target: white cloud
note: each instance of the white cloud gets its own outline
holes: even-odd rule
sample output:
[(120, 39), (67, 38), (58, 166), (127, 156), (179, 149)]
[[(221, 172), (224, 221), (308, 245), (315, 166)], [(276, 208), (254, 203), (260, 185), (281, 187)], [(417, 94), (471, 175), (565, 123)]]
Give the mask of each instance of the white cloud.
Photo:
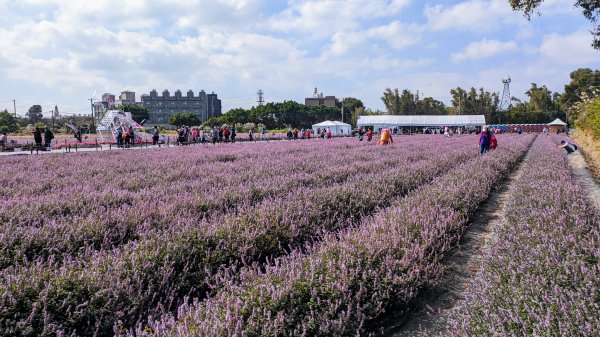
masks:
[[(579, 12), (560, 13), (565, 1), (547, 0), (542, 9), (544, 15), (529, 22), (519, 13), (512, 12), (506, 0), (468, 0), (449, 5), (431, 6), (408, 0), (290, 0), (277, 2), (268, 0), (182, 0), (130, 1), (104, 0), (67, 2), (58, 0), (32, 0), (14, 1), (0, 0), (0, 6), (6, 18), (0, 26), (0, 85), (3, 90), (0, 109), (15, 98), (21, 102), (53, 106), (58, 102), (73, 102), (72, 111), (89, 111), (88, 99), (92, 91), (117, 93), (126, 89), (134, 90), (140, 95), (154, 89), (216, 91), (223, 100), (224, 109), (254, 105), (259, 87), (273, 100), (304, 99), (316, 85), (323, 93), (341, 96), (355, 95), (372, 108), (382, 107), (379, 97), (386, 87), (410, 88), (447, 102), (450, 88), (480, 86), (490, 90), (501, 86), (500, 79), (512, 73), (516, 88), (518, 80), (526, 87), (530, 81), (555, 85), (563, 78), (568, 83), (568, 73), (580, 66), (598, 67), (598, 52), (590, 48), (591, 37), (585, 29), (588, 25)], [(420, 25), (421, 14), (428, 21)], [(61, 112), (72, 108), (60, 105)], [(575, 33), (573, 27), (585, 27)], [(502, 54), (503, 58), (490, 58)]]
[(451, 6), (437, 5), (431, 6), (427, 4), (423, 13), (428, 20), (428, 27), (435, 31), (452, 29), (462, 31), (486, 32), (495, 31), (502, 28), (502, 23), (510, 20), (515, 16), (506, 0), (468, 0)]
[(269, 24), (270, 28), (280, 32), (294, 33), (321, 38), (330, 36), (338, 32), (354, 31), (358, 27), (362, 27), (361, 23), (383, 17), (390, 17), (399, 14), (412, 0), (391, 0), (382, 1), (362, 0), (311, 0), (309, 1), (293, 1), (290, 7), (278, 14), (270, 20)]
[(566, 66), (571, 66), (589, 64), (589, 63), (599, 65), (600, 52), (591, 48), (592, 36), (587, 30), (579, 30), (571, 34), (564, 35), (556, 33), (545, 35), (539, 48), (540, 55), (545, 59), (557, 65)]
[(502, 41), (484, 39), (483, 41), (469, 43), (463, 51), (458, 53), (452, 54), (452, 58), (454, 61), (477, 60), (486, 58), (501, 54), (513, 52), (518, 50), (517, 44), (513, 41), (502, 42)]

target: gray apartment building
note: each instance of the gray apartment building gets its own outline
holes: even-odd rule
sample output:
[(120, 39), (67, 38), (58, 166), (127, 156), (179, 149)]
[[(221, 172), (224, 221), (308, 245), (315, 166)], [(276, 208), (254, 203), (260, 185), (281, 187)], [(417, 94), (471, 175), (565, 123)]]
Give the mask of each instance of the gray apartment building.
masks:
[(141, 95), (141, 105), (149, 111), (149, 119), (144, 125), (164, 125), (168, 124), (168, 119), (172, 114), (180, 112), (185, 113), (193, 113), (203, 122), (211, 117), (221, 115), (221, 101), (215, 93), (207, 94), (202, 89), (196, 97), (191, 89), (184, 96), (180, 90), (175, 91), (174, 95), (171, 95), (168, 90), (164, 90), (160, 96), (155, 89), (148, 94)]

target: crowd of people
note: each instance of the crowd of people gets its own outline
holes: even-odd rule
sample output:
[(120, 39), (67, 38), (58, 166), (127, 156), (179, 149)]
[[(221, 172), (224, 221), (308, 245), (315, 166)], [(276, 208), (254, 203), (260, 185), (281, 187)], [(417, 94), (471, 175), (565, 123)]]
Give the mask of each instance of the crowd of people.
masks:
[[(208, 131), (201, 127), (192, 127), (181, 125), (177, 130), (177, 145), (196, 143), (202, 144), (211, 143), (235, 143), (237, 135), (236, 128), (225, 125), (221, 127), (214, 126)], [(485, 126), (480, 130), (476, 128), (467, 132), (463, 130), (457, 130), (458, 134), (475, 132), (479, 134), (478, 142), (480, 155), (495, 149), (498, 145), (496, 134), (502, 133), (502, 129)], [(291, 140), (316, 138), (325, 139), (333, 139), (333, 131), (329, 128), (318, 128), (315, 135), (311, 129), (288, 128), (286, 135), (286, 139)], [(116, 131), (117, 148), (129, 148), (135, 144), (136, 134), (133, 126), (125, 127), (121, 126)], [(55, 134), (48, 127), (43, 131), (37, 126), (32, 132), (35, 144), (39, 148), (43, 146), (50, 147)], [(398, 130), (389, 128), (379, 129), (380, 135), (377, 145), (387, 145), (395, 143), (392, 136), (397, 134)], [(374, 132), (372, 128), (356, 128), (353, 133), (361, 142), (366, 134), (367, 141), (372, 141)], [(155, 125), (150, 132), (153, 145), (168, 143), (165, 134), (161, 135), (158, 129)], [(577, 145), (567, 141), (563, 140), (560, 145), (569, 154), (577, 150)], [(454, 129), (446, 127), (437, 132), (451, 138), (454, 134)], [(7, 135), (4, 131), (0, 137), (0, 146), (8, 145)], [(254, 131), (251, 127), (248, 131), (248, 140), (254, 140)], [(259, 135), (263, 140), (266, 136), (266, 128), (262, 127)], [(81, 133), (75, 130), (74, 136), (81, 143)], [(518, 127), (513, 130), (518, 134), (522, 134), (522, 129)], [(543, 134), (549, 135), (548, 129), (544, 128)]]

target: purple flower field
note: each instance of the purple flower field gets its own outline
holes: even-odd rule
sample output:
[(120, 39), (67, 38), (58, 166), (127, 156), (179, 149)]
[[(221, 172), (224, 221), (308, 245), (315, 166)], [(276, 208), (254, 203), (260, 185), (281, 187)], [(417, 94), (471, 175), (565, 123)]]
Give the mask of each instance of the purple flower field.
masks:
[(179, 307), (176, 319), (171, 314), (136, 328), (135, 335), (170, 336), (318, 336), (360, 335), (365, 333), (369, 322), (379, 316), (392, 304), (396, 307), (407, 307), (425, 285), (436, 280), (443, 272), (441, 260), (460, 236), (469, 216), (488, 195), (493, 187), (514, 165), (525, 152), (532, 140), (533, 136), (501, 137), (504, 146), (485, 156), (472, 155), (471, 159), (439, 176), (371, 216), (363, 217), (361, 223), (334, 234), (325, 234), (324, 239), (303, 250), (295, 250), (264, 265), (245, 267), (240, 270), (223, 271), (219, 279), (219, 287), (209, 298)]
[(491, 245), (493, 247), (485, 259), (483, 270), (467, 293), (466, 301), (453, 313), (451, 332), (445, 336), (599, 336), (600, 329), (600, 211), (590, 204), (569, 168), (563, 150), (555, 148), (560, 139), (540, 136), (531, 149), (524, 171), (507, 209), (509, 226), (499, 229), (497, 237)]
[(389, 206), (396, 199), (451, 169), (475, 157), (473, 136), (447, 139), (422, 136), (407, 138), (400, 144), (383, 148), (351, 139), (307, 142), (283, 142), (237, 146), (200, 147), (7, 158), (0, 166), (6, 174), (1, 177), (0, 191), (5, 198), (0, 202), (0, 217), (4, 225), (0, 231), (0, 291), (3, 295), (0, 310), (0, 330), (9, 335), (109, 335), (144, 325), (149, 320), (172, 312), (189, 298), (201, 299), (219, 283), (220, 271), (263, 262), (317, 243), (324, 235), (358, 225), (364, 216)]
[(498, 135), (499, 149), (479, 156), (476, 136), (445, 137), (429, 135), (399, 137), (397, 145), (382, 147), (352, 139), (277, 142), (14, 157), (6, 157), (0, 164), (0, 221), (0, 336), (355, 336), (376, 333), (378, 319), (388, 310), (409, 311), (415, 298), (444, 274), (444, 259), (456, 245), (476, 209), (526, 155), (523, 174), (508, 209), (510, 226), (501, 229), (480, 275), (452, 319), (449, 336), (594, 336), (600, 324), (600, 249), (600, 214), (586, 201), (553, 137), (523, 135)]

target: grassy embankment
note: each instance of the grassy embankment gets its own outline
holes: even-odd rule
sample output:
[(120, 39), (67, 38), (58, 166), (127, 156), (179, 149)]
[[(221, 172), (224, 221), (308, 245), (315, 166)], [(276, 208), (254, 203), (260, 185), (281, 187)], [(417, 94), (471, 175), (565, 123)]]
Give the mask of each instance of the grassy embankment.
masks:
[(595, 176), (596, 180), (600, 182), (600, 140), (594, 139), (591, 134), (587, 133), (583, 130), (577, 129), (571, 136), (575, 139), (580, 146), (580, 150), (586, 159), (590, 172)]

